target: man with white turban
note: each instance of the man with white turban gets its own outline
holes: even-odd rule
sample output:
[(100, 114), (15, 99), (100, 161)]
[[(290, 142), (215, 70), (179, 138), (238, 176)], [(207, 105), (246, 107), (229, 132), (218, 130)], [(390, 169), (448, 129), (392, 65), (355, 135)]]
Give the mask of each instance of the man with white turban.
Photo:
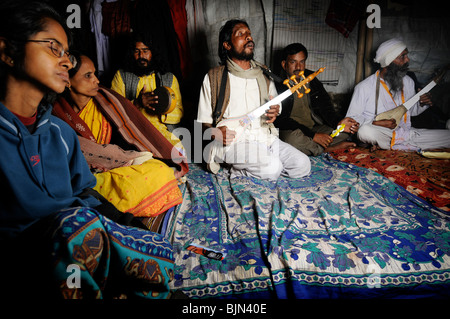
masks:
[(431, 106), (432, 102), (429, 93), (422, 95), (419, 101), (404, 115), (398, 124), (394, 119), (380, 120), (374, 120), (377, 115), (386, 111), (393, 109), (407, 101), (416, 94), (413, 80), (406, 75), (409, 65), (408, 51), (406, 46), (400, 39), (391, 39), (381, 44), (378, 49), (374, 61), (380, 64), (381, 69), (358, 84), (355, 88), (346, 117), (350, 117), (361, 124), (357, 136), (360, 141), (372, 145), (372, 149), (388, 149), (411, 150), (441, 148), (450, 148), (450, 131), (445, 129), (418, 129), (411, 127), (410, 117), (418, 115)]

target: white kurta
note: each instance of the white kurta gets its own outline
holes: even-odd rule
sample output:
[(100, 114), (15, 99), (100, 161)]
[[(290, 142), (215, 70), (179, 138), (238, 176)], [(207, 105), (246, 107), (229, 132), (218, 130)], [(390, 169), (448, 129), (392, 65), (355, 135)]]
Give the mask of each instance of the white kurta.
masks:
[[(243, 175), (250, 175), (262, 178), (275, 179), (281, 174), (293, 177), (299, 177), (307, 175), (310, 170), (310, 162), (307, 156), (289, 145), (279, 140), (277, 136), (277, 131), (273, 126), (266, 123), (267, 118), (263, 116), (258, 120), (253, 121), (239, 140), (233, 143), (232, 147), (225, 148), (220, 143), (214, 142), (210, 143), (210, 150), (208, 163), (211, 171), (215, 174), (220, 167), (215, 163), (225, 162), (233, 165), (237, 174), (237, 170)], [(254, 110), (260, 106), (260, 95), (257, 80), (240, 78), (228, 73), (230, 81), (230, 100), (223, 117), (225, 119), (242, 116)], [(211, 103), (211, 94), (209, 76), (205, 75), (199, 99), (197, 122), (211, 124), (213, 123)], [(269, 96), (277, 96), (275, 85), (271, 82), (269, 88)], [(297, 157), (296, 162), (299, 164), (288, 164), (283, 162), (289, 161), (288, 157)]]
[[(362, 141), (371, 144), (377, 145), (383, 149), (390, 149), (394, 130), (378, 126), (372, 124), (377, 114), (393, 109), (402, 104), (402, 97), (401, 93), (391, 96), (384, 86), (380, 84), (378, 106), (378, 111), (375, 115), (375, 105), (377, 72), (358, 84), (355, 88), (346, 117), (351, 117), (360, 123), (360, 128), (358, 132), (358, 138)], [(416, 129), (411, 127), (411, 121), (410, 117), (418, 115), (427, 109), (430, 106), (421, 106), (417, 102), (406, 114), (406, 120), (404, 116), (395, 130), (395, 142), (392, 148), (397, 149), (409, 150), (426, 149), (442, 147), (450, 147), (450, 131), (446, 130), (436, 130)], [(403, 93), (405, 102), (415, 94), (414, 81), (408, 76), (403, 77)], [(386, 83), (387, 87), (390, 89), (389, 85)]]

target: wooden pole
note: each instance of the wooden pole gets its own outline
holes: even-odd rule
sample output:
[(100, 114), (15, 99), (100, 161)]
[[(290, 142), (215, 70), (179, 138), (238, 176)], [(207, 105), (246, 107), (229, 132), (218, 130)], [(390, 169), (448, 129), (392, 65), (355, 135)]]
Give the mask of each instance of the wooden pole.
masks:
[(361, 19), (359, 22), (358, 42), (357, 51), (357, 61), (356, 68), (355, 81), (355, 85), (359, 83), (363, 78), (364, 66), (364, 53), (366, 37), (366, 23), (365, 19)]
[(365, 54), (364, 61), (365, 71), (364, 78), (366, 78), (370, 75), (372, 74), (372, 60), (371, 60), (373, 44), (373, 28), (366, 28), (366, 33)]

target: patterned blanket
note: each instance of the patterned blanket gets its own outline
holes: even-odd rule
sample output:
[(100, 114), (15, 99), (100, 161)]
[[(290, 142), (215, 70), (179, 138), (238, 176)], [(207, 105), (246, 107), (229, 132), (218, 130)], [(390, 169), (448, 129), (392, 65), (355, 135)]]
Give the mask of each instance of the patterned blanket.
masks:
[(450, 211), (450, 159), (444, 159), (426, 158), (415, 152), (396, 151), (386, 150), (379, 150), (372, 152), (364, 148), (359, 147), (357, 148), (337, 150), (329, 153), (336, 159), (362, 167), (368, 168), (383, 175), (404, 188), (411, 193), (424, 199), (431, 204), (442, 210)]
[[(180, 289), (192, 298), (296, 298), (393, 297), (450, 296), (450, 216), (408, 192), (386, 178), (370, 170), (335, 160), (326, 154), (312, 159), (312, 171), (309, 176), (299, 179), (280, 178), (276, 181), (267, 181), (241, 176), (230, 181), (228, 170), (223, 169), (215, 176), (192, 164), (185, 183), (182, 187), (183, 203), (177, 207), (168, 224), (166, 235), (173, 245), (175, 260), (174, 280), (171, 284), (171, 289)], [(193, 245), (201, 246), (216, 253), (210, 254), (186, 249)]]
[(173, 275), (173, 256), (171, 246), (161, 235), (137, 228), (119, 225), (99, 214), (94, 210), (87, 208), (72, 208), (60, 212), (54, 217), (53, 237), (53, 246), (51, 251), (54, 279), (63, 298), (68, 299), (95, 298), (99, 299), (127, 298), (166, 299), (169, 295), (169, 283)]

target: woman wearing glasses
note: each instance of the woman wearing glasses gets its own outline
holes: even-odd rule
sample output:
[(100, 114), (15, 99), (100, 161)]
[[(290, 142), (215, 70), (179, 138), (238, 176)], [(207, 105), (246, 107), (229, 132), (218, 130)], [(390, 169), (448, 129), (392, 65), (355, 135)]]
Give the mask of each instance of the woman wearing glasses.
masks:
[(0, 193), (0, 243), (2, 283), (2, 294), (22, 298), (48, 298), (47, 292), (67, 298), (139, 297), (154, 298), (166, 298), (169, 293), (168, 282), (172, 279), (173, 263), (172, 248), (168, 242), (159, 235), (140, 228), (121, 225), (98, 213), (103, 213), (123, 224), (142, 225), (134, 221), (130, 215), (120, 213), (92, 189), (97, 184), (82, 154), (76, 134), (66, 123), (50, 114), (52, 107), (46, 100), (49, 95), (62, 92), (69, 83), (69, 71), (76, 62), (68, 51), (69, 41), (63, 22), (55, 11), (43, 3), (16, 1), (2, 1), (0, 6), (0, 181), (3, 187)]

